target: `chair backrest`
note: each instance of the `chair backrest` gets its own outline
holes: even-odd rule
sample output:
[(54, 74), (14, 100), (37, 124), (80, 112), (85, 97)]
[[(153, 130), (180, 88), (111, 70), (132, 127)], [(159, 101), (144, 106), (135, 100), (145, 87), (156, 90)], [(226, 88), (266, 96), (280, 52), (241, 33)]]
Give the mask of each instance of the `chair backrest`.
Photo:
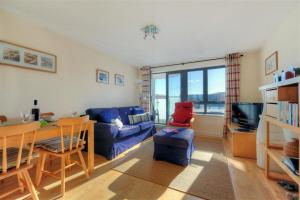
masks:
[(32, 157), (33, 149), (35, 141), (37, 131), (40, 127), (40, 126), (39, 122), (31, 122), (31, 123), (15, 125), (7, 126), (0, 126), (0, 150), (2, 150), (2, 154), (0, 157), (2, 157), (2, 173), (6, 173), (8, 169), (9, 157), (8, 153), (8, 149), (12, 147), (17, 148), (18, 148), (18, 151), (16, 159), (15, 164), (15, 168), (17, 169), (20, 167), (24, 154), (23, 149), (25, 145), (30, 144), (29, 147), (28, 155), (25, 155), (26, 156), (27, 164), (29, 165)]
[(0, 115), (0, 121), (2, 122), (6, 122), (7, 121), (7, 117), (3, 115)]
[(58, 121), (58, 125), (60, 126), (61, 130), (61, 150), (63, 154), (64, 152), (64, 146), (65, 148), (64, 140), (64, 136), (68, 136), (69, 142), (69, 148), (67, 149), (71, 150), (75, 148), (77, 149), (80, 147), (80, 143), (83, 144), (88, 128), (89, 116), (88, 115), (84, 116), (75, 118), (63, 118)]
[(175, 104), (175, 113), (176, 111), (176, 110), (184, 108), (182, 109), (186, 110), (186, 112), (191, 113), (193, 113), (193, 102), (178, 102), (176, 103)]
[[(174, 117), (175, 113), (181, 113), (179, 114), (185, 117), (185, 122), (189, 122), (193, 117), (193, 102), (179, 102), (175, 103), (175, 110), (173, 115)], [(175, 118), (174, 119), (175, 121)]]

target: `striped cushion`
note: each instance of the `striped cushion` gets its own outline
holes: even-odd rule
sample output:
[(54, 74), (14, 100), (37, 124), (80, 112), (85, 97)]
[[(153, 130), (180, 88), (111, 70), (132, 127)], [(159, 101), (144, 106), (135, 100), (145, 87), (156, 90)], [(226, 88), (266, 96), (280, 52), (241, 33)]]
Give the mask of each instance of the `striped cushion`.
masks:
[(132, 115), (128, 115), (130, 125), (131, 124), (135, 124), (141, 122), (148, 121), (152, 120), (150, 118), (150, 114), (148, 113), (144, 113), (142, 114)]
[[(16, 163), (18, 155), (19, 148), (15, 148), (11, 147), (12, 148), (7, 148), (7, 169), (9, 169), (15, 167), (16, 167)], [(29, 154), (29, 150), (27, 149), (23, 149), (22, 152), (21, 164), (25, 163), (27, 160)], [(3, 150), (1, 148), (0, 153), (0, 171), (2, 171), (3, 154)]]
[[(59, 137), (54, 137), (56, 138), (52, 138), (38, 142), (36, 142), (35, 147), (37, 148), (41, 148), (55, 153), (59, 153), (62, 152), (61, 147), (61, 138)], [(69, 136), (64, 136), (64, 151), (65, 151), (69, 150), (70, 138)], [(73, 142), (72, 147), (75, 148), (77, 144), (77, 137), (73, 137)], [(82, 143), (81, 141), (80, 144)]]

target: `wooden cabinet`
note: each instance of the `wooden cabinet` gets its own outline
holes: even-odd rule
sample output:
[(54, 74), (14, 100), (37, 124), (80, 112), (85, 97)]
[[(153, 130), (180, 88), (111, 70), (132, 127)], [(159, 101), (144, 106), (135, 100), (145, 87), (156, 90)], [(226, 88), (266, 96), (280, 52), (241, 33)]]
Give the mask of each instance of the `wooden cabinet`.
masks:
[(233, 156), (241, 157), (245, 158), (256, 159), (256, 131), (246, 132), (241, 132), (237, 130), (238, 126), (237, 124), (232, 123), (227, 125), (227, 127), (229, 131), (229, 138), (231, 149)]

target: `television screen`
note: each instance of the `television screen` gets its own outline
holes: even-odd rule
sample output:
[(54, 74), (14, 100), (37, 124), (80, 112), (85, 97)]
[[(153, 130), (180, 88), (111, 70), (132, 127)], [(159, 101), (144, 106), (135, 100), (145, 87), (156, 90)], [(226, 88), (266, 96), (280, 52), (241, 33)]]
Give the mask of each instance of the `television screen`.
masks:
[(232, 106), (232, 122), (241, 124), (242, 125), (250, 126), (256, 128), (257, 128), (259, 121), (259, 116), (262, 112), (263, 104), (261, 103), (233, 103)]

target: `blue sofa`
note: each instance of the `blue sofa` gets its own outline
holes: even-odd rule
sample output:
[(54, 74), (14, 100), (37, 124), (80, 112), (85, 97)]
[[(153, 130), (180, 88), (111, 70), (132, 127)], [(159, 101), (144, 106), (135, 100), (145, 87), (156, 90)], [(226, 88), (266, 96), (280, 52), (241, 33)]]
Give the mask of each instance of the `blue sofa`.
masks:
[[(114, 158), (121, 153), (144, 140), (153, 135), (156, 131), (154, 121), (150, 121), (142, 122), (132, 125), (129, 124), (128, 115), (137, 114), (143, 112), (141, 108), (137, 106), (131, 106), (133, 107), (105, 108), (95, 108), (87, 109), (86, 112), (90, 117), (90, 119), (96, 121), (94, 128), (95, 153), (105, 156), (109, 160)], [(111, 119), (115, 119), (120, 118), (124, 125), (120, 130), (116, 125), (110, 123)]]

